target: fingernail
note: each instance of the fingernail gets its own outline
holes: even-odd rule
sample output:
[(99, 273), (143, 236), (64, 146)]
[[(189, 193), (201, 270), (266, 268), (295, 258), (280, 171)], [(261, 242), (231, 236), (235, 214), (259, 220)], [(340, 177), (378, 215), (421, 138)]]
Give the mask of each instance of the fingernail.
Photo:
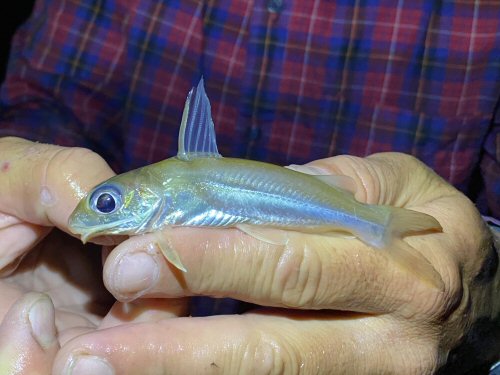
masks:
[(70, 360), (67, 373), (69, 375), (113, 375), (114, 371), (110, 364), (105, 360), (96, 356), (86, 355), (74, 357)]
[(119, 261), (116, 270), (116, 275), (114, 279), (114, 285), (117, 290), (122, 293), (136, 293), (145, 291), (154, 285), (159, 275), (159, 267), (153, 258), (146, 253), (142, 252), (126, 255), (121, 259)]
[(52, 302), (47, 298), (41, 298), (34, 303), (31, 307), (28, 314), (28, 319), (30, 323), (32, 334), (41, 347), (45, 349), (49, 347), (55, 340), (56, 332), (54, 312), (54, 308)]

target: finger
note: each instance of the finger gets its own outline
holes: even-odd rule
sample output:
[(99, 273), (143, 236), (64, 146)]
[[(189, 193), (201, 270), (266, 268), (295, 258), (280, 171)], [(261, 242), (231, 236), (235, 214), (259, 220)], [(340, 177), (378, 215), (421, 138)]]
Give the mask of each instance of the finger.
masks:
[(420, 303), (431, 305), (440, 293), (429, 290), (428, 299), (415, 301), (412, 293), (401, 293), (402, 290), (411, 290), (418, 293), (428, 289), (385, 257), (383, 252), (372, 249), (353, 239), (295, 235), (285, 246), (278, 246), (259, 241), (234, 229), (205, 229), (177, 228), (163, 233), (180, 255), (188, 271), (183, 273), (172, 267), (154, 245), (155, 235), (145, 235), (131, 238), (115, 248), (106, 260), (103, 273), (106, 287), (117, 299), (125, 301), (141, 297), (179, 297), (197, 295), (207, 295), (221, 297), (230, 297), (267, 306), (290, 307), (305, 309), (337, 309), (379, 313), (393, 311)]
[(58, 146), (35, 143), (22, 139), (9, 137), (0, 139), (0, 157), (3, 167), (0, 172), (0, 208), (3, 212), (34, 224), (46, 226), (56, 226), (66, 230), (68, 217), (79, 201), (92, 187), (113, 175), (112, 171), (103, 159), (96, 154), (88, 150), (80, 148), (67, 148)]
[[(470, 230), (474, 232), (461, 241), (472, 242), (473, 238), (480, 238), (481, 218), (471, 201), (440, 177), (427, 166), (412, 156), (400, 153), (389, 152), (376, 154), (363, 158), (345, 155), (315, 161), (307, 165), (332, 173), (340, 173), (353, 179), (358, 187), (355, 197), (362, 202), (408, 208), (428, 214), (437, 219), (442, 228), (442, 234), (406, 237), (404, 241), (410, 244), (409, 251), (402, 251), (397, 245), (391, 249), (391, 259), (401, 263), (402, 267), (434, 285), (439, 289), (445, 288), (444, 292), (449, 295), (460, 295), (460, 275), (459, 264), (460, 260), (455, 250), (460, 247), (452, 243), (462, 237), (462, 233), (456, 233), (457, 229), (462, 230), (462, 225), (457, 223), (471, 222)], [(470, 244), (468, 248), (476, 248), (478, 244)]]
[(0, 273), (3, 277), (13, 271), (21, 260), (23, 255), (30, 249), (32, 248), (50, 232), (51, 228), (22, 222), (16, 222), (8, 226), (0, 227), (0, 237), (1, 241), (0, 246)]
[(18, 300), (24, 295), (24, 290), (20, 287), (11, 282), (0, 280), (1, 299), (0, 300), (0, 322), (11, 308), (17, 300)]
[[(307, 164), (327, 172), (344, 174), (356, 181), (357, 188), (355, 196), (359, 201), (375, 204), (385, 204), (400, 207), (405, 207), (426, 213), (436, 218), (443, 228), (443, 233), (447, 235), (447, 239), (440, 236), (440, 241), (434, 241), (435, 237), (426, 236), (425, 241), (413, 240), (424, 246), (415, 246), (435, 267), (442, 276), (446, 284), (458, 279), (458, 262), (464, 264), (476, 258), (470, 253), (471, 249), (485, 248), (477, 242), (484, 237), (485, 226), (483, 220), (474, 204), (464, 195), (440, 177), (423, 163), (409, 155), (398, 153), (378, 153), (365, 158), (344, 155), (315, 161)], [(452, 251), (434, 251), (443, 247), (443, 242), (445, 247), (452, 248)], [(467, 236), (464, 236), (464, 224), (467, 228)], [(459, 255), (459, 249), (468, 249), (463, 253)], [(410, 242), (414, 239), (408, 238), (404, 240)]]
[(273, 315), (255, 313), (243, 315), (219, 316), (204, 318), (181, 318), (164, 320), (159, 322), (120, 326), (96, 332), (77, 338), (61, 349), (57, 356), (54, 367), (54, 374), (79, 374), (96, 373), (89, 370), (103, 369), (102, 374), (149, 374), (158, 373), (193, 374), (218, 373), (222, 374), (337, 373), (359, 374), (374, 373), (430, 373), (436, 367), (435, 348), (431, 339), (419, 330), (409, 329), (391, 318), (363, 317), (347, 314), (317, 313), (312, 316), (304, 312), (284, 317), (277, 312)]
[(28, 293), (19, 299), (10, 309), (4, 317), (0, 327), (0, 374), (51, 374), (51, 367), (59, 346), (56, 336), (56, 331), (54, 317), (54, 308), (50, 299), (47, 295), (39, 293)]
[(189, 314), (189, 298), (171, 299), (142, 299), (127, 303), (116, 302), (108, 313), (103, 319), (98, 329), (104, 329), (128, 323), (155, 322), (171, 318), (185, 316)]
[(346, 175), (354, 180), (357, 187), (355, 196), (359, 201), (372, 204), (384, 204), (402, 207), (417, 207), (440, 197), (445, 194), (456, 195), (456, 191), (424, 164), (417, 159), (409, 155), (398, 153), (377, 153), (366, 158), (344, 155), (314, 161), (306, 165), (334, 174)]

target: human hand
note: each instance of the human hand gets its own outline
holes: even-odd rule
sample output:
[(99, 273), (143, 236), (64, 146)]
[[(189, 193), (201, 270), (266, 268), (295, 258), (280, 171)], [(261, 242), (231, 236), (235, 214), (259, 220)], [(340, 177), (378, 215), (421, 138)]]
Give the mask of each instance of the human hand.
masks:
[(140, 304), (126, 306), (117, 302), (110, 311), (113, 300), (102, 284), (102, 264), (100, 252), (84, 247), (81, 243), (58, 230), (51, 231), (55, 226), (67, 231), (67, 222), (72, 210), (84, 194), (97, 183), (112, 176), (113, 172), (99, 156), (87, 150), (75, 148), (71, 149), (34, 143), (16, 138), (2, 138), (0, 142), (0, 356), (0, 374), (50, 374), (54, 358), (61, 345), (80, 334), (122, 323), (120, 311), (127, 307), (129, 314), (134, 314), (132, 321), (161, 319), (186, 313), (186, 302), (173, 300), (153, 301), (142, 300)]
[[(315, 161), (312, 165), (325, 171), (351, 176), (357, 184), (356, 198), (365, 202), (401, 206), (431, 214), (443, 225), (443, 232), (409, 237), (405, 239), (431, 263), (444, 279), (444, 290), (438, 290), (421, 281), (389, 259), (384, 252), (367, 247), (358, 240), (297, 234), (284, 246), (269, 245), (252, 238), (235, 229), (203, 229), (179, 228), (165, 231), (189, 272), (183, 274), (169, 265), (154, 246), (154, 236), (147, 235), (131, 238), (116, 247), (106, 260), (103, 280), (115, 297), (123, 301), (147, 297), (175, 298), (194, 295), (206, 295), (235, 298), (266, 306), (241, 315), (167, 319), (95, 331), (69, 341), (57, 354), (54, 370), (57, 375), (70, 368), (79, 354), (106, 363), (118, 374), (150, 373), (327, 373), (432, 373), (453, 357), (464, 340), (474, 358), (461, 358), (459, 370), (464, 372), (481, 362), (493, 361), (498, 338), (474, 353), (474, 342), (466, 340), (479, 332), (495, 334), (500, 310), (498, 255), (492, 247), (491, 236), (474, 206), (468, 199), (412, 157), (395, 153), (373, 155), (366, 159), (344, 156)], [(134, 337), (132, 357), (130, 337)]]
[[(50, 373), (52, 362), (61, 342), (94, 326), (101, 319), (97, 316), (104, 311), (100, 304), (105, 299), (110, 300), (102, 285), (99, 268), (92, 265), (101, 258), (94, 252), (81, 253), (79, 243), (54, 232), (46, 241), (42, 241), (55, 226), (65, 228), (72, 204), (80, 199), (84, 191), (91, 187), (92, 181), (105, 179), (113, 175), (109, 167), (94, 154), (82, 149), (71, 149), (34, 143), (17, 138), (1, 138), (0, 143), (0, 276), (0, 322), (0, 353), (1, 373)], [(58, 328), (57, 338), (54, 323), (56, 317)], [(90, 168), (81, 168), (85, 164)], [(54, 312), (53, 302), (57, 308)], [(39, 292), (47, 292), (49, 296)]]
[(66, 229), (68, 216), (71, 212), (73, 203), (81, 199), (94, 182), (111, 177), (113, 173), (107, 164), (96, 154), (82, 148), (69, 148), (40, 144), (13, 137), (0, 138), (0, 255), (0, 269), (4, 275), (16, 267), (22, 257), (50, 232), (53, 227)]

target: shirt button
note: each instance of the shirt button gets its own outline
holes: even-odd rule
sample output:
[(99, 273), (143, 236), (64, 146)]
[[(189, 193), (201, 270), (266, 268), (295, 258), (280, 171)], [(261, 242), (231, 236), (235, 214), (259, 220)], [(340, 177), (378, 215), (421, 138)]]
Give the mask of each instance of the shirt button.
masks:
[(273, 13), (279, 13), (283, 10), (283, 6), (284, 4), (283, 0), (268, 0), (267, 7), (268, 12)]

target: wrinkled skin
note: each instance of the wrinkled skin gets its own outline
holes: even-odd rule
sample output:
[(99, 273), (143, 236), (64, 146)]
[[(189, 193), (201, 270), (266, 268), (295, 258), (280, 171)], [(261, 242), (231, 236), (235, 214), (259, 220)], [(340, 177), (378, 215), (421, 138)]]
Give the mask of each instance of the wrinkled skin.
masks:
[[(264, 244), (234, 229), (221, 230), (182, 228), (164, 231), (189, 271), (185, 275), (170, 267), (154, 245), (155, 234), (133, 237), (104, 253), (103, 282), (118, 302), (111, 298), (101, 282), (100, 254), (57, 230), (47, 236), (53, 226), (67, 232), (67, 219), (83, 193), (113, 174), (104, 161), (91, 151), (37, 144), (14, 138), (0, 138), (0, 264), (3, 273), (0, 282), (0, 373), (34, 374), (90, 373), (144, 374), (167, 373), (372, 373), (419, 374), (432, 373), (443, 367), (458, 374), (492, 361), (499, 352), (500, 272), (490, 233), (470, 201), (412, 157), (396, 153), (377, 154), (364, 159), (346, 156), (317, 160), (312, 166), (353, 177), (356, 183), (356, 199), (366, 202), (402, 206), (431, 214), (441, 222), (445, 232), (409, 237), (405, 239), (429, 260), (444, 279), (445, 291), (436, 290), (391, 262), (382, 252), (374, 250), (353, 239), (294, 234), (286, 247)], [(211, 295), (232, 297), (267, 306), (241, 315), (187, 318), (187, 297), (194, 295)]]

